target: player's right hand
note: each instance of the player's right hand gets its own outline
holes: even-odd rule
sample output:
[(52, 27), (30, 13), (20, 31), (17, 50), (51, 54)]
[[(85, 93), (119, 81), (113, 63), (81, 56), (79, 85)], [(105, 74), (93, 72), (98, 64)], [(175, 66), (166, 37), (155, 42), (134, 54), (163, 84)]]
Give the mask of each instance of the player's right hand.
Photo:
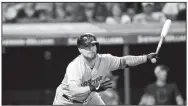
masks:
[(99, 92), (104, 91), (109, 88), (112, 88), (112, 82), (110, 80), (106, 80), (108, 81), (98, 82), (92, 85), (90, 85), (90, 90), (93, 91)]
[(149, 53), (151, 54), (147, 54), (147, 60), (150, 60), (151, 61), (154, 57), (157, 61), (159, 58), (159, 57), (157, 53)]

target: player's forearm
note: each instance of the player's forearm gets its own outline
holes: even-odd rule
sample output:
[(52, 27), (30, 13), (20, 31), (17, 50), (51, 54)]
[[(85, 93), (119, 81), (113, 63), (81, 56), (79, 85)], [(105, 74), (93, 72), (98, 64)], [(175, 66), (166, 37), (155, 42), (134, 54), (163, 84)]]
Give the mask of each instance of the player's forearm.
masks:
[(69, 89), (72, 96), (77, 96), (86, 95), (90, 93), (91, 91), (90, 92), (90, 87), (88, 86), (83, 87), (77, 86), (70, 86)]
[(137, 56), (132, 56), (131, 55), (127, 56), (121, 57), (121, 60), (120, 67), (124, 68), (130, 66), (136, 66), (147, 62), (147, 55)]

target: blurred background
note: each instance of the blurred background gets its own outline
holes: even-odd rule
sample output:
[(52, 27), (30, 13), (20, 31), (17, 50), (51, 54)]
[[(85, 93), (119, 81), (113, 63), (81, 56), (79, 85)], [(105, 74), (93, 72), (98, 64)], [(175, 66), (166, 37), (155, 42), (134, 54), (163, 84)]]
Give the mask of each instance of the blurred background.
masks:
[[(166, 19), (171, 19), (172, 23), (171, 27), (159, 54), (160, 59), (158, 63), (165, 64), (170, 67), (171, 70), (168, 76), (168, 80), (176, 83), (185, 101), (186, 101), (186, 34), (186, 13), (187, 9), (186, 3), (177, 3), (157, 2), (153, 3), (147, 2), (130, 2), (112, 3), (108, 2), (84, 3), (65, 3), (57, 2), (41, 3), (37, 2), (23, 3), (2, 2), (2, 7), (2, 104), (6, 105), (10, 104), (14, 105), (51, 105), (54, 99), (56, 87), (60, 84), (64, 76), (67, 66), (79, 53), (76, 44), (76, 40), (79, 35), (87, 32), (94, 33), (99, 41), (101, 50), (100, 53), (110, 53), (117, 56), (132, 55), (140, 55), (149, 53), (155, 51), (159, 40), (161, 30)], [(156, 80), (153, 72), (155, 64), (146, 63), (136, 67), (123, 70), (116, 70), (112, 72), (112, 77), (114, 84), (114, 88), (101, 93), (101, 95), (106, 104), (113, 105), (121, 105), (126, 104), (137, 105), (139, 102), (146, 86)]]
[[(138, 22), (144, 23), (145, 21), (150, 22), (164, 22), (165, 19), (168, 18), (174, 21), (178, 20), (179, 21), (185, 21), (186, 19), (186, 3), (162, 3), (158, 2), (154, 3), (129, 2), (125, 3), (124, 2), (120, 3), (109, 3), (107, 2), (103, 3), (97, 2), (99, 3), (38, 3), (32, 2), (34, 3), (3, 3), (2, 6), (3, 15), (2, 19), (3, 23), (26, 23), (47, 22), (94, 22), (116, 24), (122, 24)], [(143, 19), (145, 15), (151, 14), (152, 13), (153, 15), (149, 17), (149, 16), (144, 19)]]

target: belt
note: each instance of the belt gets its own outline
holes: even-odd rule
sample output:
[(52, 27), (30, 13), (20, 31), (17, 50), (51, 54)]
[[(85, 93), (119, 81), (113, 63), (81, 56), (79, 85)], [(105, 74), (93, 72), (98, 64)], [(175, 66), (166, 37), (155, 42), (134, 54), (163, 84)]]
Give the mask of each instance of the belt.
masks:
[(70, 99), (67, 95), (63, 94), (62, 96), (68, 100), (74, 103), (84, 103), (76, 100), (74, 100)]

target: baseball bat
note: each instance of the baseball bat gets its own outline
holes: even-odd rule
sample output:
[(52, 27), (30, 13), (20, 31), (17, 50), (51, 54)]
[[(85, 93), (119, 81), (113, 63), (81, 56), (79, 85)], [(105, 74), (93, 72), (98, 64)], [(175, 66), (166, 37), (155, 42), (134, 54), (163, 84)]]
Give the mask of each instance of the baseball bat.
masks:
[(164, 24), (162, 29), (160, 37), (160, 41), (159, 42), (155, 53), (158, 54), (159, 51), (166, 36), (171, 25), (171, 20), (167, 19)]

